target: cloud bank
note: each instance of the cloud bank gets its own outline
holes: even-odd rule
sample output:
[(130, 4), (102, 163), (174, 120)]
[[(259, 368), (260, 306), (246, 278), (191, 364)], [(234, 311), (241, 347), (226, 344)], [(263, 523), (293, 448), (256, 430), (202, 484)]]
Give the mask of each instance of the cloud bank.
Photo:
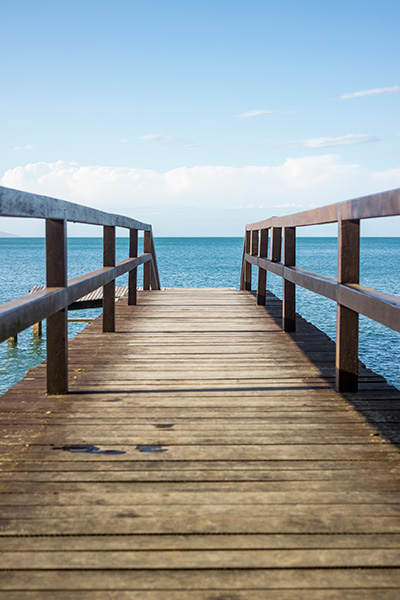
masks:
[(85, 165), (80, 165), (75, 162), (33, 163), (6, 171), (0, 181), (4, 186), (72, 201), (121, 214), (125, 214), (153, 224), (158, 235), (241, 235), (245, 223), (265, 218), (274, 214), (284, 214), (400, 186), (400, 166), (386, 171), (371, 171), (356, 164), (348, 163), (335, 154), (290, 158), (276, 166), (247, 166), (243, 167), (213, 166), (182, 167), (163, 172), (147, 169)]

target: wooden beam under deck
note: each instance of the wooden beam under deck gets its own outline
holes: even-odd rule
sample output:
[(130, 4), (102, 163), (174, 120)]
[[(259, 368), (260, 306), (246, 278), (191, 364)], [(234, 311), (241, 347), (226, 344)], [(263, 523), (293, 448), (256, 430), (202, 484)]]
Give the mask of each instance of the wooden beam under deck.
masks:
[(116, 304), (116, 332), (103, 335), (100, 317), (69, 343), (69, 395), (46, 396), (46, 366), (31, 369), (25, 378), (0, 398), (0, 552), (0, 600), (34, 599), (131, 600), (270, 599), (274, 600), (396, 599), (400, 592), (399, 444), (400, 392), (359, 364), (359, 393), (342, 395), (334, 390), (336, 348), (329, 338), (297, 316), (295, 333), (281, 331), (281, 302), (266, 292), (266, 306), (258, 305), (251, 293), (225, 289), (179, 289), (138, 293), (137, 305), (128, 305), (126, 297)]

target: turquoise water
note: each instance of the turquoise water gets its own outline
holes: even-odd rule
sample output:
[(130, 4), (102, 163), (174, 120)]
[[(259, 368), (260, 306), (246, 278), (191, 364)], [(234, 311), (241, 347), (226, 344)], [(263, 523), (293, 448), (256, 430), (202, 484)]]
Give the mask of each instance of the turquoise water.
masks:
[[(157, 238), (155, 243), (162, 287), (239, 287), (243, 238)], [(34, 284), (45, 284), (45, 252), (44, 239), (34, 238), (0, 238), (0, 303), (25, 295)], [(400, 296), (399, 258), (400, 254), (400, 238), (363, 238), (361, 244), (361, 284), (382, 291)], [(360, 316), (360, 359), (370, 368), (386, 377), (389, 382), (400, 388), (400, 334)], [(38, 364), (45, 359), (45, 335), (39, 339), (32, 337), (32, 328), (19, 334), (17, 346), (9, 346), (7, 342), (0, 344), (0, 394), (4, 392), (24, 376), (27, 369)], [(300, 267), (325, 275), (336, 277), (336, 248), (337, 242), (335, 238), (297, 238), (297, 263)], [(336, 314), (336, 304), (297, 286), (297, 311), (335, 340)], [(72, 278), (99, 268), (102, 263), (102, 238), (70, 238), (69, 242), (68, 261), (68, 277)], [(282, 280), (268, 273), (268, 288), (281, 298)], [(117, 241), (117, 260), (124, 260), (128, 255), (128, 240), (120, 237)], [(86, 317), (97, 316), (102, 310), (75, 311), (71, 316)], [(69, 323), (69, 336), (73, 337), (83, 328), (83, 324)], [(126, 286), (127, 276), (117, 279), (117, 284)], [(256, 269), (253, 269), (253, 288), (256, 287)]]

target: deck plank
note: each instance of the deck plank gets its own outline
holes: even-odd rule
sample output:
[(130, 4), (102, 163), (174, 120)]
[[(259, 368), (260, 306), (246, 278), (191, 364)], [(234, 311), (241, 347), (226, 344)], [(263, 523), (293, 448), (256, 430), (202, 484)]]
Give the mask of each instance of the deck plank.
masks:
[[(265, 598), (326, 600), (371, 598), (394, 599), (400, 595), (400, 466), (399, 453), (400, 393), (367, 368), (360, 366), (360, 393), (343, 395), (334, 392), (334, 344), (326, 335), (300, 318), (296, 334), (281, 332), (280, 302), (268, 293), (266, 307), (258, 306), (250, 293), (227, 289), (178, 289), (139, 293), (137, 306), (128, 306), (125, 298), (116, 304), (116, 334), (102, 334), (100, 318), (92, 323), (70, 342), (70, 395), (55, 397), (45, 395), (45, 365), (29, 370), (26, 377), (0, 399), (0, 552), (0, 596), (12, 600), (43, 598), (178, 600)], [(96, 452), (71, 452), (79, 444), (98, 448)]]

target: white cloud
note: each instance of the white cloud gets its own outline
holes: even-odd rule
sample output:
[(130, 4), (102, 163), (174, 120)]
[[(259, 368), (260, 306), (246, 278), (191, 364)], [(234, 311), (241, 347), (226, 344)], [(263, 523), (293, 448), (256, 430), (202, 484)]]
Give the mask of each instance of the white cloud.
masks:
[(400, 91), (400, 86), (396, 85), (391, 87), (377, 88), (367, 90), (363, 90), (351, 93), (346, 93), (341, 95), (339, 99), (349, 99), (367, 96), (374, 95), (389, 93), (394, 93)]
[(286, 111), (280, 110), (251, 110), (237, 115), (237, 118), (251, 118), (264, 115), (279, 115), (290, 114)]
[(297, 141), (292, 142), (291, 144), (295, 145), (299, 144), (307, 148), (325, 148), (329, 147), (353, 145), (382, 141), (382, 139), (375, 136), (364, 134), (347, 134), (347, 135), (336, 137), (332, 137), (328, 136)]
[(120, 143), (125, 144), (130, 142), (131, 140), (131, 138), (122, 138), (120, 141)]
[(13, 151), (16, 151), (31, 150), (36, 148), (32, 145), (29, 145), (29, 144), (22, 147), (15, 147), (14, 146)]
[[(125, 214), (152, 224), (157, 235), (241, 235), (245, 222), (258, 220), (276, 214), (286, 214), (309, 208), (398, 187), (400, 186), (400, 167), (384, 171), (372, 171), (355, 164), (346, 162), (334, 153), (300, 158), (288, 158), (281, 164), (274, 166), (248, 166), (244, 167), (212, 166), (182, 167), (163, 172), (147, 169), (85, 165), (80, 165), (75, 162), (33, 163), (7, 170), (0, 180), (0, 185), (72, 201), (121, 214)], [(14, 230), (18, 234), (23, 235), (22, 230)], [(91, 230), (84, 235), (92, 235)]]

